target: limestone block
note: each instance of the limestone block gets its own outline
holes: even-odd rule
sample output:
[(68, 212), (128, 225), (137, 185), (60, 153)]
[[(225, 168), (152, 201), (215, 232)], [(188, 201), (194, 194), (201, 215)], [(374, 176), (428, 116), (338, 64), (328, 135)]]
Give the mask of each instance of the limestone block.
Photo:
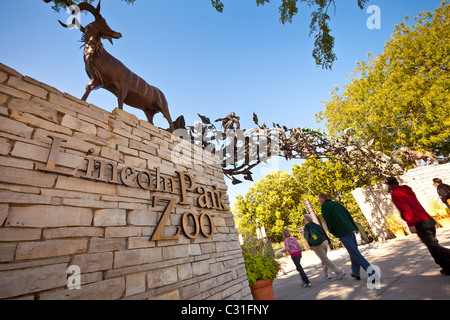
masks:
[(3, 224), (5, 221), (8, 214), (9, 206), (8, 204), (0, 204), (0, 226), (3, 226)]
[(172, 284), (177, 282), (178, 278), (177, 267), (169, 267), (169, 268), (153, 270), (147, 273), (147, 284), (149, 288), (155, 288), (164, 286)]
[(99, 210), (96, 210), (94, 214), (94, 226), (125, 226), (126, 224), (126, 211), (121, 209), (103, 209)]
[(62, 176), (58, 176), (55, 189), (60, 189), (73, 191), (77, 191), (85, 193), (95, 194), (99, 194), (116, 195), (116, 189), (115, 185), (98, 182), (94, 182), (75, 178)]
[(102, 147), (101, 150), (100, 156), (103, 158), (105, 158), (113, 160), (117, 162), (119, 162), (122, 160), (121, 157), (121, 153), (117, 150), (107, 147)]
[(107, 227), (105, 230), (105, 238), (121, 238), (134, 237), (141, 236), (142, 234), (142, 228), (140, 227)]
[(124, 163), (127, 167), (128, 166), (135, 168), (146, 169), (147, 165), (147, 161), (143, 159), (136, 157), (124, 155)]
[[(17, 245), (16, 243), (0, 243), (0, 262), (9, 262), (14, 260), (14, 258), (15, 252)], [(0, 282), (1, 284), (1, 280), (0, 278)]]
[(18, 141), (14, 146), (13, 151), (12, 149), (11, 155), (14, 157), (29, 159), (35, 160), (41, 162), (46, 162), (48, 158), (49, 150), (48, 148), (43, 147), (31, 144)]
[(126, 238), (121, 239), (119, 238), (107, 238), (109, 239), (94, 237), (96, 238), (91, 238), (88, 252), (90, 253), (103, 252), (110, 252), (124, 250), (126, 249)]
[(31, 95), (22, 91), (18, 90), (2, 84), (0, 84), (0, 93), (3, 93), (7, 95), (23, 99), (28, 100), (31, 98)]
[(46, 100), (33, 96), (30, 101), (31, 101), (40, 105), (62, 113), (65, 114), (70, 114), (74, 116), (77, 116), (77, 112), (75, 110), (71, 110), (59, 104), (52, 103)]
[(182, 264), (177, 267), (178, 273), (178, 277), (180, 281), (191, 279), (193, 276), (192, 264)]
[(75, 265), (80, 267), (81, 273), (89, 273), (98, 271), (103, 270), (108, 270), (112, 268), (113, 262), (113, 252), (106, 252), (104, 253), (83, 254), (75, 256), (71, 262), (71, 265)]
[(130, 140), (130, 142), (129, 146), (131, 149), (135, 149), (139, 151), (144, 151), (144, 152), (149, 154), (156, 155), (156, 149), (154, 146), (148, 145), (144, 143), (134, 140)]
[[(45, 229), (43, 232), (43, 238), (46, 239), (71, 238), (88, 237), (102, 237), (104, 234), (104, 228), (82, 227), (62, 227), (64, 228), (59, 228)], [(92, 239), (91, 244), (92, 246)]]
[(84, 207), (95, 208), (112, 209), (117, 208), (117, 203), (115, 202), (100, 201), (96, 200), (76, 199), (69, 199), (65, 198), (61, 200), (63, 205), (75, 206)]
[[(78, 138), (72, 137), (65, 135), (51, 132), (43, 129), (37, 128), (34, 133), (33, 138), (33, 142), (42, 142), (48, 145), (52, 145), (52, 139), (48, 137), (49, 135), (64, 139), (64, 140), (68, 141), (62, 144), (62, 149), (70, 149), (80, 151), (84, 153), (87, 153), (89, 149), (93, 148), (97, 150), (97, 146), (86, 141)], [(93, 153), (93, 155), (98, 155), (99, 151)], [(60, 155), (58, 155), (58, 160)]]
[(205, 274), (210, 273), (210, 268), (209, 261), (205, 260), (207, 261), (201, 261), (192, 263), (192, 267), (194, 276), (197, 276)]
[(200, 244), (190, 244), (189, 246), (188, 244), (188, 249), (189, 255), (194, 256), (194, 255), (198, 255), (202, 254)]
[(148, 140), (150, 139), (150, 135), (149, 133), (145, 131), (140, 129), (141, 128), (134, 128), (133, 127), (132, 134), (143, 139), (147, 139)]
[(31, 114), (36, 116), (50, 121), (57, 124), (58, 120), (57, 111), (54, 109), (40, 104), (36, 102), (27, 100), (12, 98), (8, 105), (8, 109), (15, 110), (22, 112)]
[(24, 76), (12, 68), (9, 67), (1, 63), (0, 64), (0, 70), (10, 75), (12, 75), (18, 78), (22, 78)]
[(48, 92), (44, 89), (40, 87), (24, 81), (23, 80), (13, 76), (10, 76), (10, 77), (7, 83), (9, 86), (20, 90), (31, 94), (40, 98), (45, 99), (47, 96)]
[(132, 126), (136, 126), (139, 122), (139, 120), (136, 116), (118, 108), (116, 108), (112, 111), (112, 115), (114, 115), (116, 119), (118, 119), (123, 121), (128, 124)]
[(109, 121), (109, 116), (106, 114), (99, 118), (93, 118), (80, 113), (81, 114), (76, 115), (76, 117), (80, 120), (85, 122), (90, 123), (98, 127), (100, 127), (107, 130), (110, 128), (108, 123)]
[(19, 136), (22, 137), (30, 139), (34, 129), (18, 121), (3, 117), (0, 117), (0, 125), (2, 132), (4, 132)]
[(125, 290), (125, 278), (117, 278), (94, 283), (86, 285), (82, 285), (80, 290), (72, 290), (66, 289), (49, 292), (44, 293), (40, 294), (40, 300), (116, 300), (122, 298), (124, 294)]
[(6, 79), (7, 81), (8, 75), (8, 74), (4, 72), (1, 72), (0, 70), (0, 83), (3, 83)]
[(152, 135), (159, 135), (160, 129), (157, 127), (149, 123), (148, 121), (144, 120), (140, 120), (139, 123), (140, 126), (150, 131)]
[(54, 204), (56, 205), (60, 203), (59, 199), (54, 199), (49, 196), (30, 194), (16, 192), (8, 191), (2, 191), (0, 194), (0, 203), (19, 204)]
[(85, 113), (87, 103), (83, 102), (85, 105), (76, 102), (72, 99), (67, 98), (66, 96), (52, 93), (49, 93), (48, 100), (51, 104), (54, 104), (59, 106), (76, 112)]
[(0, 299), (16, 297), (22, 295), (65, 286), (66, 284), (66, 269), (67, 265), (65, 263), (39, 267), (35, 268), (31, 268), (9, 271), (0, 272)]
[(86, 122), (78, 119), (69, 115), (65, 115), (61, 121), (61, 125), (72, 129), (75, 131), (83, 132), (87, 134), (93, 135), (97, 135), (97, 130), (95, 125)]
[(174, 246), (164, 247), (163, 250), (163, 256), (165, 260), (179, 258), (184, 258), (189, 256), (189, 252), (188, 247), (187, 245), (177, 245), (179, 246)]
[(128, 217), (127, 217), (129, 226), (130, 225), (145, 226), (156, 226), (157, 224), (157, 216), (156, 214), (149, 211), (147, 211), (133, 210), (128, 213)]
[(168, 150), (169, 146), (169, 143), (158, 137), (154, 136), (150, 138), (152, 142), (153, 143), (167, 150)]
[(125, 296), (129, 296), (144, 292), (146, 291), (146, 274), (144, 273), (139, 273), (135, 274), (131, 274), (125, 277), (126, 285), (126, 291)]
[(48, 91), (52, 92), (56, 94), (61, 94), (61, 92), (55, 88), (46, 84), (36, 80), (28, 76), (25, 76), (21, 79), (23, 79), (23, 81), (27, 82), (42, 88)]
[[(65, 92), (61, 94), (63, 97), (71, 100), (78, 104), (83, 106), (84, 107), (88, 107), (89, 105), (89, 103), (68, 93)], [(98, 109), (97, 106), (96, 108)], [(82, 109), (84, 109), (83, 107)]]
[(46, 120), (37, 117), (33, 115), (15, 110), (12, 110), (10, 116), (11, 119), (14, 119), (34, 127), (38, 127), (50, 131), (60, 133), (67, 135), (71, 135), (73, 131), (66, 127), (61, 126)]
[(132, 237), (128, 238), (128, 249), (132, 249), (149, 248), (155, 247), (156, 245), (154, 241), (150, 241), (149, 235), (144, 237)]
[(6, 226), (15, 227), (23, 227), (46, 228), (57, 227), (80, 226), (90, 226), (92, 221), (92, 210), (85, 208), (68, 207), (62, 206), (40, 205), (35, 205), (33, 206), (10, 207), (9, 214), (6, 222)]
[(190, 299), (196, 296), (200, 292), (200, 288), (198, 283), (194, 283), (191, 285), (189, 285), (181, 288), (180, 291), (181, 299), (185, 300)]
[(148, 300), (162, 300), (167, 301), (167, 300), (171, 301), (180, 300), (180, 295), (179, 290), (174, 290), (172, 291), (158, 295), (153, 296)]
[(162, 260), (162, 255), (161, 248), (150, 248), (146, 249), (137, 249), (133, 250), (119, 251), (114, 253), (114, 268), (119, 268), (127, 266), (131, 266), (149, 263), (158, 262)]
[(26, 260), (37, 259), (60, 256), (83, 253), (86, 251), (87, 245), (87, 240), (83, 239), (78, 240), (49, 240), (41, 242), (25, 242), (19, 243), (16, 252), (16, 260)]
[(213, 243), (202, 243), (204, 244), (200, 244), (202, 253), (205, 254), (215, 252), (215, 244)]
[(109, 143), (105, 144), (111, 147), (115, 147), (117, 145), (121, 145), (127, 147), (129, 139), (126, 138), (112, 132), (104, 129), (102, 128), (98, 128), (97, 136), (103, 139)]
[(0, 228), (0, 241), (5, 242), (14, 242), (25, 241), (40, 240), (42, 231), (41, 229), (23, 228), (7, 228), (3, 227), (5, 228)]
[(133, 156), (139, 156), (139, 152), (136, 150), (120, 145), (118, 145), (117, 148), (118, 151), (125, 154)]

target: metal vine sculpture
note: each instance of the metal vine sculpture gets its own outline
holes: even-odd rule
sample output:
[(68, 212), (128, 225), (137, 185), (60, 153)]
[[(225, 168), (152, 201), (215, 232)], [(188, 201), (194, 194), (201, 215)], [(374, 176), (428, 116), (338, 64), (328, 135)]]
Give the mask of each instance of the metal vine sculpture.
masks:
[(216, 128), (209, 118), (199, 115), (202, 122), (188, 128), (192, 142), (218, 155), (221, 160), (224, 174), (233, 181), (233, 185), (243, 182), (235, 177), (243, 174), (245, 180), (252, 180), (252, 169), (258, 165), (265, 162), (273, 156), (279, 156), (289, 160), (294, 159), (323, 158), (336, 160), (349, 169), (359, 172), (360, 179), (375, 178), (404, 173), (405, 167), (401, 160), (394, 151), (390, 157), (383, 153), (371, 148), (373, 141), (366, 144), (360, 142), (351, 137), (349, 128), (338, 139), (332, 139), (321, 132), (306, 128), (289, 128), (273, 123), (273, 127), (268, 127), (265, 123), (261, 125), (256, 114), (252, 118), (257, 127), (249, 130), (240, 129), (240, 118), (232, 112), (223, 118), (214, 121), (221, 123), (223, 131)]

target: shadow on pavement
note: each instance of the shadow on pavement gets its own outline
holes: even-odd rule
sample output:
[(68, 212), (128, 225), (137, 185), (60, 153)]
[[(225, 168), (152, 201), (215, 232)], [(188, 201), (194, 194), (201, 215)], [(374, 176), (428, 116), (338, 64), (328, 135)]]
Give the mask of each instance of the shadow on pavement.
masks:
[[(425, 246), (416, 235), (409, 236), (388, 241), (379, 242), (359, 247), (362, 253), (371, 264), (379, 267), (381, 271), (381, 281), (379, 289), (370, 289), (367, 284), (368, 276), (361, 269), (361, 280), (357, 281), (350, 276), (350, 260), (347, 252), (343, 249), (330, 252), (329, 257), (337, 266), (348, 273), (342, 280), (332, 279), (323, 279), (323, 273), (319, 258), (305, 252), (301, 262), (312, 284), (311, 288), (301, 288), (301, 280), (291, 261), (286, 261), (285, 268), (286, 274), (278, 277), (274, 282), (274, 292), (276, 300), (399, 300), (450, 300), (450, 276), (442, 276), (439, 271), (440, 267), (436, 264)], [(443, 246), (450, 248), (450, 228), (437, 230), (437, 238)]]

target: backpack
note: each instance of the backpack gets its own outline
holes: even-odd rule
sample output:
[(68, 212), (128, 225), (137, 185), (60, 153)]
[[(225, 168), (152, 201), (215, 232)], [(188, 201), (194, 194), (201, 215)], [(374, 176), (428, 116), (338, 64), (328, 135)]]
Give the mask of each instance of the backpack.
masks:
[(310, 236), (308, 242), (309, 245), (312, 246), (317, 246), (321, 244), (326, 240), (325, 236), (320, 233), (312, 224), (309, 224), (309, 230)]

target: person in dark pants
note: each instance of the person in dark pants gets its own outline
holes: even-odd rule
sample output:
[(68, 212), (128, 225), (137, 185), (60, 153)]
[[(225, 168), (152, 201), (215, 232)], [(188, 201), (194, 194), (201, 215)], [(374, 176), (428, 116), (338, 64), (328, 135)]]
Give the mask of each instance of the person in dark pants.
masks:
[(415, 227), (418, 236), (426, 246), (437, 264), (441, 266), (442, 270), (440, 272), (444, 275), (450, 275), (450, 250), (441, 246), (436, 238), (436, 222), (426, 211), (420, 203), (412, 189), (406, 185), (400, 186), (399, 183), (395, 177), (388, 177), (385, 181), (386, 187), (388, 192), (391, 193), (392, 200), (400, 212), (402, 217), (407, 223), (409, 227)]
[(351, 260), (351, 267), (352, 271), (351, 276), (360, 281), (360, 267), (367, 272), (369, 277), (375, 273), (375, 271), (370, 269), (371, 265), (359, 251), (356, 239), (355, 233), (358, 229), (353, 219), (347, 209), (338, 202), (330, 200), (326, 194), (320, 192), (318, 199), (321, 204), (322, 217), (323, 217), (329, 230), (335, 237), (339, 238), (341, 242), (348, 252)]
[(300, 263), (301, 257), (301, 247), (297, 240), (293, 237), (292, 236), (289, 230), (290, 229), (283, 229), (282, 233), (285, 239), (284, 240), (285, 250), (284, 248), (282, 252), (289, 252), (298, 272), (300, 273), (300, 277), (302, 278), (303, 282), (302, 286), (305, 287), (311, 287), (310, 280), (309, 280)]

